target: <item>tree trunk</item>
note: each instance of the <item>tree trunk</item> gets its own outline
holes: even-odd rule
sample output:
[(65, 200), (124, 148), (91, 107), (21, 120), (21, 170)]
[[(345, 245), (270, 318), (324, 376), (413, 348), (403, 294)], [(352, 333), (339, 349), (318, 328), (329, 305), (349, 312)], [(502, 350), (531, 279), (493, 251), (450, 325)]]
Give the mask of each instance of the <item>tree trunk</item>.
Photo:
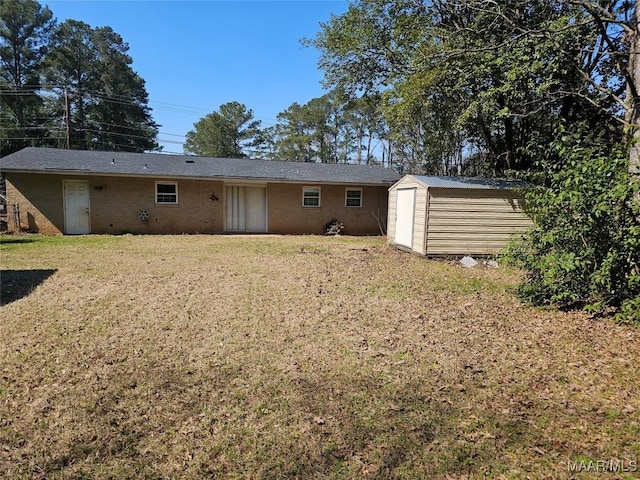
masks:
[[(632, 130), (632, 142), (629, 155), (629, 171), (632, 176), (638, 176), (640, 171), (640, 100), (637, 96), (632, 99), (630, 126)], [(630, 49), (629, 66), (636, 92), (640, 92), (640, 61), (636, 58), (640, 53), (640, 0), (635, 0), (635, 14), (633, 19), (634, 33)]]

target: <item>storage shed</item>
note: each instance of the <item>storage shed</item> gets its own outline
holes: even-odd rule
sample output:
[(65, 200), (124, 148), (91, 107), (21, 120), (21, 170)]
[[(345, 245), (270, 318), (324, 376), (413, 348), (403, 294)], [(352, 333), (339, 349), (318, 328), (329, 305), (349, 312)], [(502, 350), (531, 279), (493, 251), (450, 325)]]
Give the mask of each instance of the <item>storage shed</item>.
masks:
[(521, 190), (527, 186), (523, 182), (494, 179), (407, 175), (389, 188), (388, 221), (388, 243), (428, 256), (447, 255), (488, 255), (502, 250), (514, 234), (525, 230), (533, 224), (523, 210), (524, 200)]

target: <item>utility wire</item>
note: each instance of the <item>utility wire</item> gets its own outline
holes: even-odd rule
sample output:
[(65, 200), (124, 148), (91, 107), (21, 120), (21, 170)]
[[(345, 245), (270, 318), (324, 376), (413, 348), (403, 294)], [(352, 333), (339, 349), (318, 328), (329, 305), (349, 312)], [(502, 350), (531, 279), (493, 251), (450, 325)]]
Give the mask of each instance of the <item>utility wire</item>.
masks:
[[(106, 126), (110, 126), (127, 129), (130, 130), (142, 130), (144, 127), (130, 125), (130, 126), (126, 125), (110, 123), (106, 122), (97, 122), (91, 121), (92, 124), (96, 124)], [(186, 135), (177, 134), (173, 133), (161, 132), (159, 130), (158, 134), (163, 135), (173, 136), (180, 137), (186, 137)]]
[[(127, 134), (110, 131), (106, 131), (91, 129), (83, 128), (85, 129), (75, 129), (75, 131), (81, 131), (100, 134), (114, 136), (118, 136), (128, 138), (148, 139), (150, 137), (144, 136)], [(173, 140), (161, 139), (157, 139), (158, 142), (167, 143), (177, 144), (182, 145), (184, 142), (177, 141)]]
[[(205, 109), (162, 101), (158, 101), (149, 99), (145, 103), (153, 110), (160, 110), (197, 116), (204, 116), (213, 112), (214, 110)], [(145, 102), (138, 100), (131, 100), (131, 96), (126, 95), (112, 94), (108, 95), (90, 90), (83, 90), (82, 93), (91, 97), (100, 99), (107, 102), (117, 104), (144, 107)], [(41, 88), (64, 88), (63, 86), (55, 85), (40, 86), (30, 85), (34, 92)], [(11, 87), (19, 93), (6, 92), (12, 95), (20, 95), (31, 96), (32, 93), (18, 91), (23, 87)], [(273, 118), (261, 117), (254, 117), (255, 119), (275, 124), (279, 121)], [(0, 92), (4, 93), (1, 88), (0, 86)], [(74, 93), (70, 88), (70, 93)]]
[(36, 126), (32, 127), (15, 127), (17, 128), (9, 127), (2, 127), (1, 126), (0, 131), (4, 131), (25, 130), (37, 130), (58, 131), (64, 131), (66, 130), (62, 127), (56, 127), (58, 128), (53, 127), (39, 126)]
[[(131, 96), (115, 94), (109, 95), (88, 90), (83, 90), (82, 94), (105, 102), (125, 106), (133, 106), (150, 110), (159, 110), (202, 117), (213, 112), (205, 109), (167, 102), (151, 100), (144, 101), (132, 100)], [(60, 85), (25, 85), (18, 87), (13, 86), (9, 88), (4, 87), (0, 87), (0, 93), (15, 96), (32, 96), (39, 90), (65, 89), (67, 87)], [(125, 137), (145, 139), (149, 137), (108, 131), (104, 132), (96, 130), (84, 129), (93, 133), (101, 133)], [(132, 131), (139, 130), (136, 126), (121, 125), (105, 122), (94, 122), (100, 125), (107, 126), (111, 126)], [(265, 128), (277, 124), (278, 120), (270, 118), (261, 118), (253, 117), (257, 120), (266, 122)], [(183, 145), (184, 142), (172, 140), (156, 138), (156, 142)], [(186, 135), (166, 132), (158, 132), (158, 135), (162, 135), (182, 138), (186, 138)], [(42, 119), (46, 120), (52, 117), (35, 117), (33, 119)], [(27, 129), (30, 127), (14, 127), (14, 129)], [(23, 89), (30, 89), (32, 92), (24, 92)], [(39, 127), (44, 130), (47, 127)]]
[(3, 140), (64, 140), (64, 137), (53, 136), (51, 137), (0, 137)]

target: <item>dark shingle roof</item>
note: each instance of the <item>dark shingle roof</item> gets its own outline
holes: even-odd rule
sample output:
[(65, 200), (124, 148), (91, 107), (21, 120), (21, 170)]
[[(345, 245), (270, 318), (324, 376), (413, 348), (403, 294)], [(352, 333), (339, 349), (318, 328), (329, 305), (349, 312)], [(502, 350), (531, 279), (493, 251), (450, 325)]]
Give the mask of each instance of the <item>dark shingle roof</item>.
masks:
[(77, 175), (122, 176), (139, 176), (212, 179), (257, 180), (283, 182), (310, 183), (331, 183), (369, 185), (390, 185), (400, 178), (395, 171), (378, 166), (368, 166), (344, 164), (325, 164), (243, 159), (231, 159), (157, 154), (69, 150), (29, 147), (0, 159), (0, 170), (4, 173), (21, 172)]

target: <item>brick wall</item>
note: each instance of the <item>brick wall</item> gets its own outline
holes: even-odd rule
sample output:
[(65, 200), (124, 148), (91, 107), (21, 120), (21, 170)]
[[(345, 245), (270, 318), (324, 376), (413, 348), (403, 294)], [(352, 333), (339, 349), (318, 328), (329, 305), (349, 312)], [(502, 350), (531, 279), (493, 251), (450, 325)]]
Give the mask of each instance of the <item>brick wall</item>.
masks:
[[(267, 189), (268, 201), (268, 229), (274, 233), (304, 233), (323, 234), (324, 225), (334, 217), (345, 225), (345, 234), (358, 235), (377, 235), (381, 233), (376, 215), (385, 225), (387, 214), (388, 191), (386, 187), (362, 187), (362, 207), (358, 208), (345, 206), (346, 185), (316, 185), (311, 183), (306, 185), (290, 184), (269, 184)], [(302, 207), (303, 190), (305, 186), (321, 188), (321, 207)]]
[[(91, 232), (116, 234), (127, 233), (172, 234), (189, 233), (222, 233), (224, 228), (224, 185), (222, 181), (200, 180), (177, 180), (178, 190), (178, 205), (155, 205), (155, 181), (162, 179), (146, 178), (75, 176), (36, 174), (9, 174), (7, 176), (7, 198), (11, 217), (11, 205), (18, 203), (20, 207), (22, 227), (32, 231), (47, 234), (62, 234), (64, 230), (63, 184), (64, 179), (89, 181)], [(345, 207), (345, 185), (283, 184), (269, 183), (267, 187), (268, 230), (272, 233), (293, 234), (323, 234), (323, 228), (333, 217), (345, 224), (345, 234), (360, 235), (377, 235), (381, 232), (376, 215), (384, 225), (387, 214), (387, 187), (362, 187), (362, 208)], [(303, 186), (319, 186), (321, 190), (321, 207), (302, 207)], [(149, 212), (148, 220), (142, 221), (137, 214), (141, 209)], [(213, 194), (219, 200), (211, 200)]]
[[(218, 181), (196, 180), (178, 180), (178, 205), (155, 205), (155, 178), (93, 177), (67, 177), (55, 175), (29, 174), (7, 174), (7, 198), (10, 210), (12, 204), (19, 203), (22, 228), (45, 234), (60, 234), (64, 232), (63, 183), (65, 179), (89, 181), (91, 233), (156, 233), (160, 234), (179, 233), (220, 233), (223, 228), (223, 183)], [(143, 221), (138, 215), (139, 210), (148, 210), (150, 219)], [(214, 194), (220, 199), (214, 202), (209, 198)]]
[[(91, 201), (91, 228), (93, 233), (140, 233), (163, 234), (198, 233), (220, 233), (223, 228), (223, 183), (218, 181), (198, 180), (177, 180), (178, 205), (157, 205), (155, 197), (156, 181), (165, 181), (160, 179), (141, 178), (96, 177), (90, 179)], [(149, 214), (148, 220), (141, 220), (137, 214), (142, 210), (146, 210)], [(213, 193), (220, 200), (214, 201), (210, 199)]]
[(13, 214), (13, 206), (17, 204), (20, 209), (20, 228), (27, 230), (47, 234), (62, 234), (64, 229), (64, 216), (62, 208), (63, 200), (62, 178), (56, 176), (23, 174), (6, 174), (8, 222), (9, 220), (9, 230), (17, 231), (18, 227), (14, 221)]

